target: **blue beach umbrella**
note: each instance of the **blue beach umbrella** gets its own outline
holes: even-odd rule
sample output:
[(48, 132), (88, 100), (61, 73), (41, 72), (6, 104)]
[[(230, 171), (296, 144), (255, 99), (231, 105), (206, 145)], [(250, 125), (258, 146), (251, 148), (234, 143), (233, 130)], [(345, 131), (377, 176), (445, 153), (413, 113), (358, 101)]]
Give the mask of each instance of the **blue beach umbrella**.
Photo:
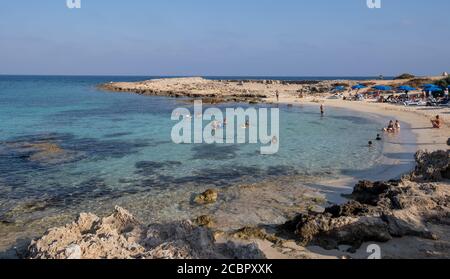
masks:
[(438, 87), (437, 85), (433, 84), (426, 84), (421, 87), (425, 88), (429, 88)]
[(397, 88), (398, 90), (405, 91), (412, 91), (417, 90), (417, 89), (407, 85), (405, 86), (401, 86)]
[(437, 87), (429, 87), (424, 89), (424, 91), (429, 92), (439, 92), (443, 91), (443, 89), (439, 87), (435, 86)]
[(392, 90), (392, 87), (388, 86), (381, 85), (377, 85), (371, 88), (381, 91), (385, 91)]
[(359, 84), (352, 87), (353, 90), (357, 90), (367, 88), (366, 86)]
[(343, 86), (338, 86), (334, 88), (333, 91), (344, 91), (346, 88)]

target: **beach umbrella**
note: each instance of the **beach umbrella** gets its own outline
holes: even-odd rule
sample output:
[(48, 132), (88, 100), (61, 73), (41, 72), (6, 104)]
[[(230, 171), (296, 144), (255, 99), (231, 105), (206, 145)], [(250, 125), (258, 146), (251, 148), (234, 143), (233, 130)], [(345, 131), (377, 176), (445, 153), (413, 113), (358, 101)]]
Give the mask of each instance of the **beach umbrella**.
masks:
[(398, 90), (403, 91), (412, 91), (417, 90), (417, 89), (407, 85), (403, 86), (401, 86), (397, 88)]
[(439, 92), (443, 91), (443, 89), (439, 87), (435, 86), (437, 87), (429, 87), (424, 89), (424, 91), (429, 92)]
[(338, 86), (334, 88), (333, 91), (344, 91), (346, 88), (343, 86)]
[(423, 88), (438, 87), (437, 85), (433, 84), (426, 84), (422, 86)]
[(357, 90), (367, 88), (366, 86), (359, 84), (352, 87), (353, 90)]
[(392, 87), (383, 85), (377, 85), (371, 88), (373, 88), (373, 89), (381, 91), (385, 91), (392, 90)]

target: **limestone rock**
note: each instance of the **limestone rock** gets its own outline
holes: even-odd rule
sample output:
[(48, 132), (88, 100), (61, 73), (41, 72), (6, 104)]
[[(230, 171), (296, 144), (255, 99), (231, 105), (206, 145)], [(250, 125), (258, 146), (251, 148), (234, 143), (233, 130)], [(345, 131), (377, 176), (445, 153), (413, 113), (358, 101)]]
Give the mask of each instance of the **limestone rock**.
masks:
[(195, 197), (194, 202), (196, 202), (198, 204), (208, 204), (215, 203), (217, 200), (218, 196), (218, 192), (217, 190), (209, 189), (207, 190), (201, 194)]
[(32, 241), (28, 249), (28, 258), (35, 259), (225, 259), (237, 257), (244, 259), (261, 259), (265, 257), (256, 246), (233, 243), (217, 244), (212, 231), (205, 227), (200, 227), (189, 221), (185, 221), (163, 224), (152, 224), (147, 227), (144, 226), (125, 209), (116, 206), (113, 214), (101, 219), (95, 215), (88, 213), (81, 214), (76, 221), (63, 227), (51, 229), (40, 238)]
[(430, 153), (423, 151), (419, 151), (415, 154), (417, 165), (415, 175), (422, 177), (422, 179), (430, 181), (438, 181), (444, 178), (450, 178), (449, 174), (450, 166), (450, 150), (445, 151), (441, 150)]

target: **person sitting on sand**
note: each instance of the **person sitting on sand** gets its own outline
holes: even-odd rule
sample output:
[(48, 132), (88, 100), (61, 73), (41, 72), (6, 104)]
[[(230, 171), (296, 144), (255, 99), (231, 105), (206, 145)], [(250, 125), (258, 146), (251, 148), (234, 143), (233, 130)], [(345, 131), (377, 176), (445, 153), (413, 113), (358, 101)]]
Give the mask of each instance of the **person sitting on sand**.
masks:
[(433, 126), (433, 128), (439, 129), (441, 128), (443, 123), (442, 124), (442, 120), (441, 120), (439, 115), (437, 115), (436, 118), (431, 120), (431, 122)]

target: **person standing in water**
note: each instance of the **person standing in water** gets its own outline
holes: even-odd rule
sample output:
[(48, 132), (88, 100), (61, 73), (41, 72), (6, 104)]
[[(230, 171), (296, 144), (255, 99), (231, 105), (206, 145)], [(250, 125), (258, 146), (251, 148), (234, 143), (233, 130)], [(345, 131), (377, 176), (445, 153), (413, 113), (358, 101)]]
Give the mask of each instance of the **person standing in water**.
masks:
[(321, 104), (320, 109), (321, 114), (323, 117), (324, 113), (324, 108), (323, 104)]
[(399, 121), (397, 120), (396, 120), (394, 125), (395, 127), (395, 129), (398, 133), (401, 129), (401, 126)]

